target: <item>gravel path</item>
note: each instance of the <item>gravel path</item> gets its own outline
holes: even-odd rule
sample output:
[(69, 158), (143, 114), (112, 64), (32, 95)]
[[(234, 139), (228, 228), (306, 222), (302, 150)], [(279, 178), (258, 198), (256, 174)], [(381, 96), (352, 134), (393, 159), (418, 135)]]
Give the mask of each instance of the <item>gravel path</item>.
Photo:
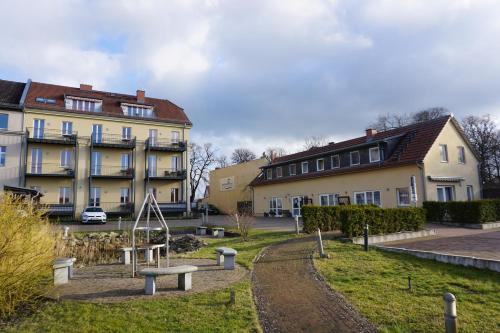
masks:
[(253, 275), (253, 286), (261, 324), (265, 332), (376, 332), (376, 328), (364, 318), (338, 293), (332, 290), (322, 281), (313, 268), (311, 255), (316, 243), (312, 237), (306, 237), (289, 241), (272, 246), (262, 253), (255, 263)]

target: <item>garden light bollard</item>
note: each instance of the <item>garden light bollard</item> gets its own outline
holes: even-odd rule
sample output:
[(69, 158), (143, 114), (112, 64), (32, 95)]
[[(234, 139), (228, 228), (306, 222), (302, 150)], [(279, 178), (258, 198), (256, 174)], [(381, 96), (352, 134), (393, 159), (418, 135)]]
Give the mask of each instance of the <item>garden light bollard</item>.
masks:
[(295, 216), (296, 229), (296, 233), (298, 236), (299, 232), (299, 227), (298, 216)]
[(68, 237), (68, 232), (70, 228), (67, 226), (63, 226), (63, 233), (64, 231), (63, 237), (66, 238)]
[(368, 240), (369, 228), (368, 224), (366, 224), (364, 230), (364, 250), (367, 251), (368, 251)]
[(456, 299), (454, 295), (450, 293), (445, 293), (443, 299), (444, 297), (445, 327), (445, 332), (448, 333), (456, 333), (458, 332), (457, 327), (457, 318), (456, 303)]
[(323, 258), (327, 257), (326, 256), (324, 252), (323, 244), (322, 239), (321, 232), (319, 228), (318, 229), (318, 249), (320, 253), (320, 257)]

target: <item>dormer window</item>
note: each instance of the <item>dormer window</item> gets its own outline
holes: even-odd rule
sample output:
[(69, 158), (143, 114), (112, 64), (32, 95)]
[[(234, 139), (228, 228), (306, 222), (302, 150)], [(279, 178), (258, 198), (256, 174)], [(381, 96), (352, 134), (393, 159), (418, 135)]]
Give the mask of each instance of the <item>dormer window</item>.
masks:
[(272, 180), (272, 169), (267, 169), (266, 172), (266, 179), (270, 180), (271, 178)]
[(65, 105), (66, 109), (74, 110), (78, 111), (97, 112), (102, 112), (102, 101), (96, 99), (79, 97), (71, 96), (67, 96), (65, 99)]
[(360, 156), (359, 151), (352, 151), (354, 152), (350, 152), (350, 165), (352, 166), (361, 164), (360, 163)]
[(369, 153), (370, 163), (377, 162), (381, 161), (380, 160), (380, 151), (378, 147), (374, 147), (369, 149)]
[(323, 171), (324, 169), (324, 160), (322, 157), (321, 159), (317, 159), (317, 171)]
[(128, 116), (137, 117), (148, 118), (152, 118), (153, 116), (153, 107), (151, 106), (138, 105), (125, 103), (122, 103), (122, 107), (124, 115)]

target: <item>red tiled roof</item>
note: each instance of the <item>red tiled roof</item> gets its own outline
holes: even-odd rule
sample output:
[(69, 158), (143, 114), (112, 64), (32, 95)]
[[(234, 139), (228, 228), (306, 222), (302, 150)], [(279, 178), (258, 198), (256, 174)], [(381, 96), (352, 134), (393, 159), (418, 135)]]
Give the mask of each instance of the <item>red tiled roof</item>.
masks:
[[(178, 123), (183, 124), (192, 125), (191, 121), (180, 107), (167, 100), (146, 97), (143, 103), (138, 102), (136, 95), (129, 95), (93, 90), (87, 91), (79, 88), (34, 82), (32, 83), (28, 92), (25, 104), (27, 108), (34, 108), (48, 110), (61, 111), (75, 113), (83, 113), (88, 114), (89, 112), (83, 111), (69, 110), (65, 108), (64, 96), (71, 96), (98, 99), (103, 101), (102, 112), (91, 114), (98, 115), (156, 121)], [(154, 106), (155, 118), (147, 118), (124, 116), (120, 103), (129, 103), (150, 106)], [(35, 100), (39, 97), (55, 100), (55, 104), (40, 103)]]
[(17, 82), (12, 81), (0, 80), (0, 105), (9, 106), (14, 107), (15, 106), (19, 107), (20, 101), (23, 91), (25, 87), (25, 83)]
[(331, 153), (337, 151), (353, 149), (356, 146), (375, 142), (394, 137), (401, 137), (400, 141), (393, 151), (391, 155), (386, 157), (381, 163), (355, 166), (317, 172), (313, 172), (280, 178), (276, 179), (266, 180), (260, 175), (251, 182), (251, 186), (288, 182), (290, 181), (322, 177), (348, 173), (366, 171), (376, 169), (407, 165), (423, 161), (427, 153), (445, 125), (453, 116), (445, 116), (432, 120), (414, 124), (378, 133), (374, 135), (372, 139), (368, 142), (366, 136), (356, 138), (337, 143), (315, 148), (300, 152), (276, 158), (270, 166), (284, 164), (292, 161), (303, 160), (319, 155)]

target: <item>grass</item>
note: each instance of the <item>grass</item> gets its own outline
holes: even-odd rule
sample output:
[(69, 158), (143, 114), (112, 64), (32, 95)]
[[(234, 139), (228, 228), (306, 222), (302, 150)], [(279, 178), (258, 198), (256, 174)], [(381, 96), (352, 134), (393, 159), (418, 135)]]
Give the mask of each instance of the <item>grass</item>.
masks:
[[(315, 259), (315, 265), (332, 288), (340, 292), (365, 316), (383, 332), (440, 332), (444, 330), (443, 295), (446, 291), (453, 293), (457, 299), (458, 326), (460, 332), (500, 332), (500, 274), (495, 272), (446, 264), (418, 258), (404, 254), (389, 253), (374, 249), (366, 253), (360, 246), (332, 241), (325, 241), (325, 249), (330, 255), (330, 259)], [(408, 275), (412, 280), (412, 291), (408, 291)]]
[[(99, 332), (103, 331), (112, 332), (260, 332), (257, 314), (253, 300), (250, 280), (247, 278), (222, 290), (181, 297), (158, 299), (147, 301), (141, 300), (110, 304), (89, 303), (69, 301), (47, 303), (31, 316), (23, 318), (5, 327), (0, 327), (0, 331), (11, 332)], [(253, 231), (249, 242), (243, 242), (241, 238), (207, 239), (208, 246), (197, 252), (183, 255), (183, 257), (202, 258), (215, 258), (214, 249), (219, 246), (229, 246), (238, 250), (237, 262), (246, 267), (251, 267), (253, 258), (262, 248), (271, 244), (294, 236), (290, 233), (257, 231)], [(230, 290), (234, 290), (236, 294), (236, 304), (232, 305), (228, 304)]]

